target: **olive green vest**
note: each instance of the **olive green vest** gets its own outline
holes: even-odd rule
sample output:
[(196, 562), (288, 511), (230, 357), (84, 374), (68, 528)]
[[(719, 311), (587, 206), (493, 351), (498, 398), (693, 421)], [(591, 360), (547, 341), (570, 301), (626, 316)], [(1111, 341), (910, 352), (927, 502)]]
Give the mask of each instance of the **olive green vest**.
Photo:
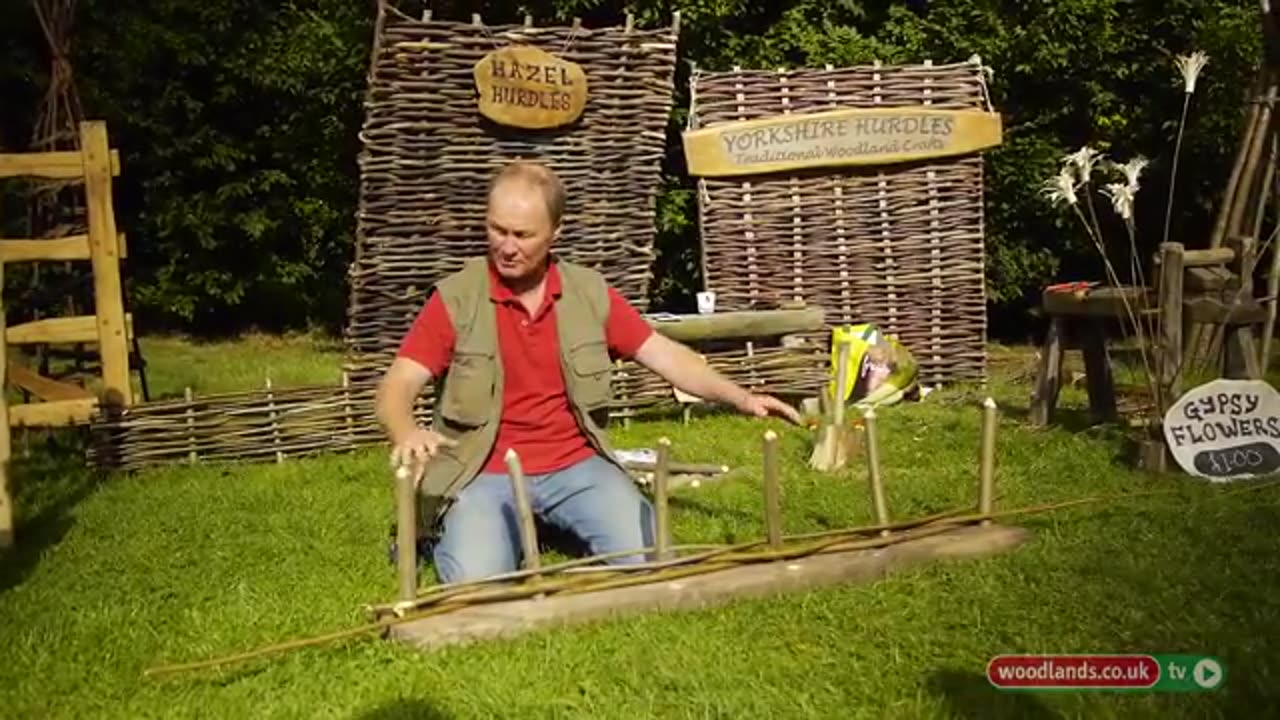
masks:
[[(457, 447), (445, 448), (429, 463), (420, 487), (421, 519), (426, 531), (433, 527), (453, 499), (481, 471), (495, 443), (503, 405), (503, 367), (497, 332), (495, 304), (490, 295), (490, 273), (486, 256), (468, 260), (463, 268), (436, 284), (454, 327), (456, 340), (448, 370), (435, 384), (436, 397), (433, 413), (433, 429), (457, 442)], [(556, 261), (563, 288), (555, 309), (562, 372), (571, 410), (592, 447), (605, 458), (618, 464), (605, 432), (611, 398), (611, 363), (604, 331), (610, 306), (607, 285), (600, 272), (562, 260)]]

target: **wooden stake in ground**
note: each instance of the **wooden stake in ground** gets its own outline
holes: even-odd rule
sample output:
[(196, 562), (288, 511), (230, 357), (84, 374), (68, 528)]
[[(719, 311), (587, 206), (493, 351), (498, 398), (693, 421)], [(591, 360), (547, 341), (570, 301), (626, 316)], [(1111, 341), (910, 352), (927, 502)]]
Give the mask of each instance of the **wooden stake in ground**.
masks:
[(780, 497), (779, 461), (777, 443), (778, 436), (772, 429), (764, 433), (764, 473), (763, 478), (765, 505), (765, 515), (768, 543), (771, 548), (781, 548), (782, 529)]
[[(878, 444), (876, 432), (876, 416), (874, 408), (868, 408), (864, 416), (868, 469), (868, 479), (873, 507), (877, 525), (889, 525), (889, 519), (880, 469), (878, 453)], [(889, 530), (880, 531), (880, 535), (889, 535)]]
[[(994, 400), (989, 397), (983, 402), (983, 415), (980, 450), (980, 463), (979, 514), (986, 515), (990, 514), (992, 510), (994, 487), (994, 448), (997, 417), (997, 406)], [(983, 526), (991, 524), (991, 519), (985, 519), (980, 522)]]
[(668, 544), (669, 520), (667, 496), (668, 492), (668, 481), (670, 461), (670, 439), (663, 437), (658, 440), (657, 458), (653, 478), (653, 501), (655, 516), (655, 546), (654, 561), (666, 560), (668, 556)]
[[(540, 555), (537, 540), (535, 522), (529, 498), (525, 475), (518, 455), (514, 449), (508, 449), (504, 459), (512, 482), (523, 558), (522, 567), (527, 570), (537, 570), (541, 568)], [(529, 581), (536, 582), (542, 577), (536, 573), (529, 577)]]
[(399, 596), (402, 601), (411, 601), (416, 597), (417, 589), (416, 494), (415, 479), (407, 466), (400, 466), (396, 471), (397, 539), (397, 550), (399, 585)]
[(818, 437), (809, 462), (812, 468), (826, 472), (844, 468), (858, 449), (853, 429), (846, 424), (844, 415), (845, 405), (844, 389), (848, 379), (848, 368), (851, 345), (847, 342), (840, 342), (837, 354), (836, 385), (834, 395), (826, 398), (829, 402), (828, 414), (824, 413), (823, 420), (824, 424), (818, 429)]

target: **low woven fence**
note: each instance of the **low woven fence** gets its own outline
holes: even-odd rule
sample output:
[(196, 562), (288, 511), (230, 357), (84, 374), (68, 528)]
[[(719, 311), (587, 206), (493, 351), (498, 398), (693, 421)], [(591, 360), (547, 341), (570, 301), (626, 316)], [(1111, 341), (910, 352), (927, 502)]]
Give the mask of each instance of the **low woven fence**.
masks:
[[(90, 461), (98, 467), (131, 471), (149, 466), (219, 461), (282, 461), (287, 458), (349, 451), (385, 442), (385, 436), (374, 415), (375, 381), (346, 381), (342, 385), (260, 390), (139, 403), (116, 414), (101, 413), (92, 420)], [(814, 395), (825, 382), (827, 355), (815, 347), (737, 345), (705, 352), (709, 365), (752, 390), (786, 396)], [(676, 401), (671, 386), (649, 370), (630, 361), (618, 363), (614, 376), (613, 418), (630, 418), (674, 408)], [(422, 423), (431, 421), (432, 395), (426, 391), (418, 401), (416, 414)]]
[[(829, 323), (876, 323), (899, 338), (919, 360), (921, 381), (936, 383), (985, 377), (986, 310), (983, 233), (983, 161), (978, 154), (912, 163), (699, 179), (705, 289), (717, 292), (716, 305), (727, 310), (767, 309), (796, 299), (827, 308)], [(976, 61), (945, 65), (927, 64), (771, 71), (747, 70), (696, 73), (691, 81), (694, 98), (690, 124), (696, 127), (796, 113), (846, 108), (917, 107), (990, 110), (982, 65)]]
[[(363, 123), (356, 256), (349, 271), (351, 284), (347, 332), (347, 368), (354, 380), (369, 378), (384, 367), (438, 280), (461, 267), (464, 260), (486, 251), (484, 216), (488, 180), (498, 168), (516, 159), (537, 159), (554, 169), (566, 186), (567, 204), (557, 251), (563, 258), (598, 269), (638, 309), (646, 311), (656, 232), (653, 217), (673, 95), (677, 27), (644, 30), (628, 25), (616, 27), (496, 25), (413, 18), (381, 1)], [(551, 130), (528, 130), (498, 125), (479, 114), (473, 68), (487, 53), (511, 45), (534, 46), (583, 67), (589, 94), (581, 117), (571, 125)]]

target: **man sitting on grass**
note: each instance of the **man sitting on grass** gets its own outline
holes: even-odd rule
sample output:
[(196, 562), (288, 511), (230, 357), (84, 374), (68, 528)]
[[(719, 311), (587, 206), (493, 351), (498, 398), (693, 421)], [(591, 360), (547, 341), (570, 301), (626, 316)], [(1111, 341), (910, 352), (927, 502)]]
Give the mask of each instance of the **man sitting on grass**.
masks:
[[(566, 192), (556, 175), (544, 166), (520, 161), (504, 168), (490, 183), (486, 221), (488, 254), (468, 261), (463, 269), (441, 280), (406, 335), (377, 392), (376, 412), (393, 446), (392, 465), (409, 467), (418, 485), (425, 525), (441, 524), (441, 534), (432, 551), (438, 576), (443, 583), (478, 579), (515, 570), (519, 564), (519, 539), (511, 483), (504, 461), (508, 448), (517, 451), (529, 482), (529, 499), (535, 515), (582, 538), (594, 555), (652, 547), (654, 530), (651, 506), (613, 456), (604, 430), (611, 395), (610, 378), (614, 358), (633, 359), (681, 390), (763, 418), (773, 411), (799, 424), (797, 410), (774, 398), (749, 392), (712, 370), (690, 349), (657, 333), (598, 272), (554, 257), (552, 247), (560, 233)], [(417, 426), (411, 410), (415, 399), (432, 378), (444, 378), (431, 429)], [(616, 559), (618, 563), (643, 561), (643, 553)]]

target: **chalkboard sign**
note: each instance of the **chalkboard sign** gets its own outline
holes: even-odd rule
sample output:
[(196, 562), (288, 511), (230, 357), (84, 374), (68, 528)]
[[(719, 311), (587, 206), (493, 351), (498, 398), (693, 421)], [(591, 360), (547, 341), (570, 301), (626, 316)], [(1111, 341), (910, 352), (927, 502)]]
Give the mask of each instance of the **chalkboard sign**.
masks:
[(1264, 381), (1219, 379), (1192, 389), (1171, 406), (1164, 418), (1164, 434), (1172, 455), (1186, 472), (1219, 482), (1280, 472), (1280, 393)]

